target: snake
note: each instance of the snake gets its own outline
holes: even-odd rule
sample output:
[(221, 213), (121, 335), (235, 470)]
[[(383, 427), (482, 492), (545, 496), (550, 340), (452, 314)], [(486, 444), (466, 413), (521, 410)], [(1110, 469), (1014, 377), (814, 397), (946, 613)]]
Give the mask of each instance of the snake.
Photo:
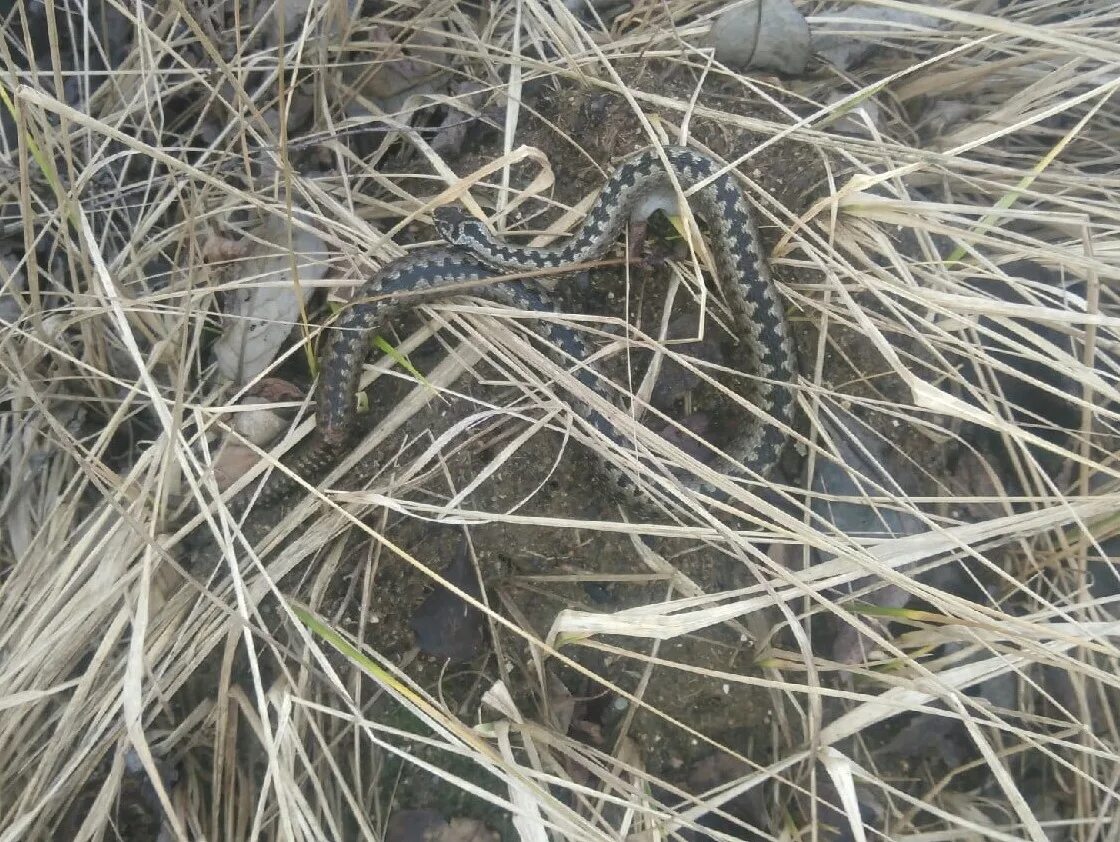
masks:
[[(798, 375), (796, 350), (781, 298), (762, 255), (755, 221), (747, 198), (731, 172), (706, 155), (681, 146), (647, 147), (619, 162), (575, 232), (559, 245), (540, 248), (514, 245), (494, 237), (482, 222), (453, 205), (436, 208), (433, 223), (444, 244), (421, 248), (386, 264), (358, 288), (353, 300), (329, 329), (321, 351), (315, 428), (284, 461), (291, 471), (309, 480), (335, 464), (350, 438), (358, 417), (357, 394), (360, 373), (371, 350), (373, 337), (392, 318), (421, 305), (466, 294), (523, 311), (553, 313), (558, 309), (551, 298), (538, 284), (494, 280), (507, 275), (545, 270), (568, 270), (606, 255), (628, 224), (649, 215), (650, 204), (674, 189), (674, 178), (684, 192), (694, 188), (690, 205), (707, 224), (718, 285), (728, 308), (735, 335), (753, 361), (756, 385), (752, 399), (759, 413), (742, 424), (731, 442), (722, 448), (728, 458), (724, 473), (734, 479), (764, 479), (776, 465), (786, 444), (794, 406), (793, 384)], [(590, 355), (582, 335), (553, 318), (534, 320), (534, 330), (557, 356), (578, 362)], [(644, 494), (624, 470), (605, 458), (602, 463), (615, 497), (626, 503), (642, 504)], [(273, 471), (259, 491), (251, 495), (258, 505), (270, 505), (289, 495), (296, 483), (285, 472)], [(621, 447), (627, 447), (627, 437), (585, 400), (576, 409), (593, 428)], [(618, 394), (588, 367), (580, 365), (573, 372), (580, 382), (608, 400), (615, 401)], [(682, 483), (710, 495), (717, 490), (688, 476)]]

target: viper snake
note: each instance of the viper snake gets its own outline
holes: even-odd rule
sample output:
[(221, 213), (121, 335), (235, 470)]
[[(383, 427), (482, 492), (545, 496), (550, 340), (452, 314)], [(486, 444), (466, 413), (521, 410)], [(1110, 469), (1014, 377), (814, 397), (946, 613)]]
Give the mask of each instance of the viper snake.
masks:
[[(494, 239), (480, 222), (451, 207), (436, 209), (435, 226), (448, 245), (420, 250), (387, 264), (356, 291), (353, 303), (342, 312), (323, 344), (314, 431), (285, 461), (291, 471), (310, 480), (336, 462), (356, 423), (358, 380), (376, 332), (399, 313), (437, 300), (467, 294), (525, 311), (554, 312), (554, 305), (541, 289), (527, 283), (494, 282), (503, 274), (549, 269), (564, 270), (604, 257), (631, 220), (641, 215), (649, 200), (675, 189), (664, 162), (669, 163), (683, 191), (702, 184), (691, 196), (692, 207), (707, 224), (718, 283), (738, 339), (753, 360), (757, 383), (752, 396), (761, 418), (747, 419), (723, 450), (731, 461), (720, 469), (731, 477), (765, 478), (780, 458), (793, 409), (792, 382), (797, 376), (796, 354), (783, 306), (761, 254), (757, 231), (748, 202), (733, 176), (708, 157), (683, 147), (649, 148), (626, 159), (615, 169), (576, 233), (559, 247), (533, 248), (514, 246)], [(580, 334), (552, 320), (540, 319), (536, 331), (561, 356), (581, 362), (589, 353)], [(604, 469), (618, 498), (629, 503), (642, 503), (644, 495), (625, 472), (604, 460)], [(294, 480), (275, 470), (258, 494), (242, 493), (267, 506), (291, 492)], [(576, 409), (592, 427), (623, 448), (628, 439), (600, 414), (582, 403)], [(584, 365), (574, 371), (582, 383), (611, 401), (615, 392)], [(711, 493), (705, 484), (686, 478), (685, 485)]]

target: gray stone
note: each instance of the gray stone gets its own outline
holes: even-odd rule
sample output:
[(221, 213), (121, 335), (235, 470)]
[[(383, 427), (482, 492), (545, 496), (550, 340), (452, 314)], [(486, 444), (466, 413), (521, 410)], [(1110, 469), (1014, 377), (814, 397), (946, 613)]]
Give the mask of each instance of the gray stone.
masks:
[(808, 24), (789, 0), (758, 0), (736, 5), (722, 13), (712, 26), (712, 36), (717, 60), (740, 69), (766, 69), (794, 76), (803, 72), (810, 56), (811, 39)]
[[(883, 30), (890, 31), (893, 27), (901, 34), (922, 29), (936, 29), (944, 26), (944, 21), (934, 16), (914, 11), (855, 4), (842, 11), (827, 14), (828, 20), (823, 22), (825, 27), (831, 26), (842, 31), (835, 33), (816, 34), (813, 39), (814, 51), (823, 59), (841, 69), (851, 69), (883, 45)], [(867, 33), (866, 37), (860, 38), (857, 33)]]

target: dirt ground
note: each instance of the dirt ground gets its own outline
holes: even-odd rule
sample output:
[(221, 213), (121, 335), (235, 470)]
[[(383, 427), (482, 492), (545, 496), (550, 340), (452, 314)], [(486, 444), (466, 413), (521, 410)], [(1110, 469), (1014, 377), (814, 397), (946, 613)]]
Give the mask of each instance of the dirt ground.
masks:
[[(754, 637), (768, 633), (770, 620), (760, 618), (747, 629), (725, 625), (667, 642), (655, 654), (690, 669), (646, 668), (642, 661), (589, 648), (568, 647), (564, 653), (590, 672), (628, 692), (637, 692), (659, 714), (637, 710), (577, 670), (550, 661), (550, 668), (576, 700), (573, 724), (589, 742), (608, 751), (624, 735), (639, 746), (649, 771), (684, 786), (696, 763), (714, 752), (710, 744), (669, 721), (679, 717), (705, 737), (762, 759), (774, 740), (777, 694), (761, 693), (706, 677), (703, 671), (758, 672)], [(491, 628), (498, 636), (473, 660), (455, 665), (416, 651), (412, 619), (433, 586), (425, 577), (352, 530), (331, 588), (313, 608), (348, 631), (361, 631), (367, 644), (398, 664), (421, 685), (472, 719), (482, 694), (499, 677), (506, 681), (518, 706), (530, 718), (546, 718), (560, 698), (542, 692), (526, 642), (505, 629)], [(573, 608), (609, 613), (671, 596), (667, 582), (644, 564), (629, 537), (600, 532), (493, 524), (470, 527), (470, 543), (489, 606), (535, 636), (545, 636), (559, 610)], [(618, 157), (646, 145), (644, 132), (623, 97), (565, 82), (540, 89), (527, 102), (516, 143), (538, 147), (557, 173), (555, 199), (569, 203), (597, 187)], [(480, 510), (502, 510), (542, 486), (521, 512), (609, 520), (619, 518), (617, 504), (604, 492), (594, 456), (572, 443), (563, 453), (561, 436), (542, 432), (521, 449), (467, 503)], [(658, 323), (668, 273), (663, 267), (633, 269), (629, 298), (616, 270), (598, 270), (564, 302), (574, 310)], [(749, 175), (794, 213), (801, 213), (827, 190), (823, 153), (800, 143), (774, 143), (750, 163)], [(855, 331), (830, 330), (844, 345), (825, 349), (824, 381), (837, 390), (888, 397), (896, 385), (881, 376), (885, 364)], [(648, 538), (646, 544), (709, 593), (755, 584), (753, 576), (744, 566), (698, 543)], [(368, 521), (389, 539), (437, 569), (444, 569), (464, 550), (464, 530), (375, 511)], [(422, 772), (390, 763), (383, 773), (395, 782), (397, 807), (438, 807), (448, 816), (477, 810), (461, 804), (432, 804), (433, 789)], [(466, 484), (502, 443), (482, 441), (475, 451), (457, 453), (429, 489), (435, 500)], [(753, 148), (760, 139), (698, 118), (691, 124), (695, 138), (729, 158)], [(687, 100), (693, 95), (694, 79), (647, 63), (626, 69), (637, 84)], [(434, 437), (474, 408), (435, 401), (415, 417), (415, 426), (395, 437), (385, 450), (395, 453), (402, 436), (425, 430)], [(478, 132), (454, 167), (464, 175), (501, 154), (499, 131)], [(819, 340), (811, 312), (791, 311), (804, 369), (813, 370)], [(370, 426), (412, 386), (397, 379), (381, 378), (365, 417)], [(734, 102), (737, 91), (706, 87), (701, 100), (712, 106), (758, 112), (759, 104)], [(815, 278), (779, 260), (773, 267), (777, 279), (795, 290), (808, 290)], [(429, 371), (444, 351), (432, 340), (409, 358), (421, 372)], [(501, 401), (502, 390), (463, 377), (455, 386), (483, 399)], [(403, 715), (393, 702), (382, 697), (367, 715), (391, 723)], [(301, 569), (280, 585), (295, 597), (305, 599), (309, 572)], [(789, 482), (800, 482), (800, 460), (791, 453), (782, 467)], [(768, 254), (783, 231), (763, 222), (760, 232)], [(261, 513), (255, 527), (263, 529), (285, 515), (283, 509)], [(455, 801), (466, 798), (456, 787), (441, 787)], [(634, 641), (603, 641), (630, 649)], [(929, 452), (902, 444), (902, 452)], [(731, 425), (714, 407), (711, 416)]]

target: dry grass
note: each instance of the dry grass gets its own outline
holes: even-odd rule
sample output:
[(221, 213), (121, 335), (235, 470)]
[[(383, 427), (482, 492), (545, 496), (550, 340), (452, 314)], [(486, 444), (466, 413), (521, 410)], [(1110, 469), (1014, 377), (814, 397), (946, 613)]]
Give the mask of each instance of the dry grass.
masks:
[[(85, 29), (61, 12), (34, 47), (44, 72), (29, 74), (19, 54), (21, 2), (9, 22), (1, 85), (15, 143), (4, 151), (4, 290), (19, 297), (18, 318), (0, 326), (0, 572), (0, 839), (113, 838), (154, 795), (135, 795), (137, 762), (155, 779), (169, 838), (376, 838), (411, 781), (443, 779), (455, 809), (506, 821), (521, 839), (677, 838), (714, 810), (756, 824), (760, 838), (818, 837), (873, 804), (880, 815), (851, 839), (1119, 839), (1115, 574), (1107, 556), (1118, 527), (1117, 407), (1120, 13), (1113, 2), (961, 2), (930, 12), (944, 25), (892, 33), (892, 46), (847, 75), (819, 66), (803, 81), (741, 74), (714, 63), (701, 38), (721, 3), (636, 4), (595, 37), (556, 1), (495, 4), (481, 24), (467, 4), (389, 4), (375, 15), (349, 17), (339, 2), (292, 8), (278, 49), (271, 16), (254, 29), (250, 10), (198, 5), (115, 8), (135, 37), (114, 70), (102, 76), (52, 65), (51, 55), (127, 49), (115, 28)], [(578, 423), (566, 407), (591, 395), (535, 343), (523, 315), (461, 299), (425, 309), (423, 324), (396, 345), (406, 355), (435, 332), (453, 353), (408, 389), (326, 480), (265, 535), (249, 533), (220, 501), (205, 437), (225, 427), (242, 394), (215, 375), (211, 350), (220, 293), (263, 283), (261, 274), (222, 275), (206, 264), (215, 238), (268, 218), (285, 224), (272, 256), (287, 261), (286, 238), (320, 245), (299, 272), (312, 285), (346, 288), (402, 251), (390, 240), (472, 186), (410, 121), (412, 110), (443, 100), (469, 116), (484, 106), (499, 128), (471, 195), (504, 213), (551, 192), (549, 156), (523, 146), (536, 95), (550, 88), (619, 94), (653, 141), (696, 124), (764, 138), (734, 165), (752, 189), (794, 317), (805, 328), (800, 390), (809, 478), (770, 497), (733, 485), (729, 503), (700, 500), (650, 465), (717, 474), (605, 406), (651, 459), (639, 460)], [(543, 636), (506, 600), (484, 605), (500, 648), (462, 705), (382, 651), (367, 587), (384, 564), (436, 579), (441, 560), (398, 544), (387, 524), (438, 520), (624, 546), (664, 598), (611, 613), (564, 609)], [(482, 509), (476, 492), (548, 432), (572, 449), (594, 448), (656, 489), (666, 516), (637, 523), (609, 510), (594, 521), (507, 501)], [(661, 708), (657, 689), (697, 677), (743, 692), (770, 711), (761, 745)], [(613, 740), (594, 745), (557, 726), (549, 682), (559, 670), (629, 702)], [(1040, 389), (1071, 401), (1071, 436), (1053, 439), (1019, 417), (996, 376), (1029, 362), (1076, 385)], [(971, 753), (958, 769), (935, 773), (939, 735), (893, 764), (881, 752), (885, 720), (908, 712), (955, 723)], [(721, 782), (689, 791), (631, 726), (641, 714), (644, 730), (739, 762)], [(822, 470), (863, 476), (835, 497), (908, 522), (907, 534), (867, 536), (821, 518)], [(777, 148), (795, 149), (823, 173), (814, 201), (788, 208), (753, 170)], [(568, 313), (562, 319), (600, 338), (604, 359), (650, 347), (690, 365), (663, 337), (669, 313), (654, 327)], [(386, 104), (361, 74), (383, 67), (408, 74), (449, 67), (484, 93), (483, 104), (442, 87)], [(669, 645), (724, 636), (759, 639), (753, 664), (688, 661)], [(716, 85), (722, 96), (683, 96), (650, 78), (627, 86), (620, 70), (641, 54), (681, 78)], [(838, 592), (886, 584), (919, 600), (921, 610), (885, 609), (899, 624), (885, 632), (872, 610)], [(865, 633), (873, 659), (837, 664), (819, 632), (836, 617)], [(687, 546), (740, 571), (731, 587), (698, 580), (667, 555)], [(355, 565), (341, 531), (363, 530), (368, 540), (347, 615), (325, 596)], [(384, 467), (363, 492), (330, 492), (371, 455)], [(453, 465), (483, 442), (491, 461), (463, 486)], [(398, 382), (407, 375), (390, 359), (369, 366), (366, 382)], [(821, 5), (802, 6), (816, 33), (842, 29)], [(846, 412), (862, 419), (857, 456), (839, 438)], [(638, 678), (623, 688), (591, 667), (607, 659)], [(426, 429), (431, 405), (460, 407), (446, 429)], [(673, 288), (683, 302), (700, 289), (686, 261)], [(313, 112), (293, 138), (278, 115), (302, 106)], [(213, 540), (200, 561), (183, 540), (196, 525)], [(479, 363), (504, 392), (463, 387)], [(587, 203), (562, 204), (553, 231), (571, 226)], [(391, 142), (412, 152), (408, 174), (388, 165)], [(984, 587), (966, 599), (938, 571)], [(582, 577), (569, 571), (538, 578), (543, 590)], [(1021, 299), (1002, 299), (989, 284), (1013, 279)], [(303, 419), (266, 463), (311, 428)], [(443, 498), (415, 491), (443, 476)], [(184, 498), (190, 525), (169, 530)], [(404, 70), (392, 42), (413, 45)], [(556, 127), (558, 149), (582, 145)], [(726, 510), (757, 514), (727, 526)], [(555, 464), (525, 489), (546, 485)]]

